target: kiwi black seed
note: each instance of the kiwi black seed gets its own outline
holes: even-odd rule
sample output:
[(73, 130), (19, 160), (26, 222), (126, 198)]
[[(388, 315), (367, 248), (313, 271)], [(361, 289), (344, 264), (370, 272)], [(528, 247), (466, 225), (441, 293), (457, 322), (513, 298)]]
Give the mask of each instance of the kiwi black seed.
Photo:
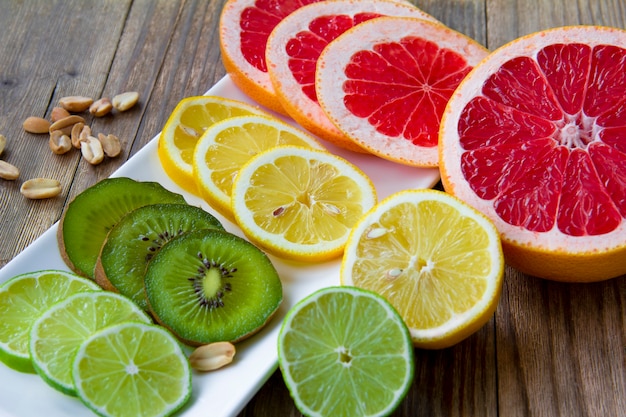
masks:
[(176, 236), (186, 232), (208, 228), (223, 229), (222, 225), (217, 218), (200, 208), (185, 204), (154, 204), (138, 208), (125, 215), (109, 232), (101, 250), (95, 269), (95, 281), (105, 289), (118, 292), (130, 298), (142, 308), (147, 311), (147, 303), (144, 289), (143, 278), (148, 264), (165, 243)]
[(75, 272), (85, 277), (94, 278), (94, 268), (103, 243), (109, 230), (127, 213), (141, 206), (158, 203), (185, 203), (183, 196), (172, 192), (155, 182), (143, 182), (124, 177), (114, 177), (105, 179), (86, 189), (75, 197), (63, 214), (58, 227), (57, 238), (61, 255), (68, 266)]
[(184, 343), (193, 346), (219, 341), (237, 342), (255, 333), (265, 325), (277, 310), (283, 298), (282, 285), (277, 272), (270, 260), (262, 251), (248, 241), (228, 232), (217, 230), (204, 230), (186, 233), (171, 240), (158, 252), (149, 264), (144, 279), (145, 288), (150, 308), (156, 320), (169, 329)]

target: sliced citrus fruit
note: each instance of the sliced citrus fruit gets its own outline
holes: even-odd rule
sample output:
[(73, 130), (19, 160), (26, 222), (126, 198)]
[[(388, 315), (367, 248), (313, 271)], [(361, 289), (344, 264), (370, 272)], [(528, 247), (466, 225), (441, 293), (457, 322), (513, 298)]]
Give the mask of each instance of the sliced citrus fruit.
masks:
[(233, 81), (240, 89), (257, 102), (277, 112), (286, 114), (277, 98), (267, 72), (265, 56), (267, 40), (271, 32), (280, 21), (295, 10), (305, 5), (320, 0), (296, 0), (283, 2), (262, 0), (228, 0), (223, 8), (219, 23), (220, 37), (220, 46), (223, 65)]
[(126, 322), (105, 328), (93, 334), (82, 343), (78, 349), (72, 365), (72, 377), (79, 397), (87, 406), (100, 416), (130, 417), (141, 416), (149, 417), (168, 416), (181, 408), (190, 398), (192, 389), (191, 372), (188, 360), (175, 338), (160, 326), (135, 322)]
[(360, 1), (356, 0), (338, 0), (317, 2), (300, 8), (286, 17), (275, 27), (267, 41), (266, 53), (267, 71), (277, 96), (286, 112), (303, 127), (321, 138), (341, 147), (356, 151), (365, 152), (361, 147), (344, 135), (328, 118), (319, 105), (315, 89), (315, 80), (316, 62), (325, 46), (347, 30), (365, 21), (382, 16), (410, 16), (435, 21), (433, 17), (411, 5), (385, 0)]
[(35, 370), (47, 383), (56, 389), (69, 395), (76, 395), (75, 387), (72, 380), (71, 370), (74, 356), (81, 343), (98, 330), (111, 325), (127, 321), (140, 321), (146, 323), (151, 323), (150, 317), (131, 300), (118, 294), (106, 291), (94, 291), (77, 293), (54, 305), (47, 310), (33, 323), (30, 333), (29, 348)]
[(172, 112), (166, 122), (158, 140), (158, 156), (165, 172), (175, 183), (188, 192), (198, 194), (197, 187), (193, 176), (192, 159), (193, 152), (198, 140), (204, 131), (215, 122), (231, 117), (249, 114), (268, 114), (255, 106), (242, 102), (215, 96), (193, 96), (181, 100)]
[(283, 145), (292, 145), (324, 149), (322, 145), (313, 137), (305, 132), (275, 118), (255, 115), (249, 115), (230, 118), (214, 124), (202, 136), (196, 146), (192, 163), (194, 175), (201, 196), (214, 208), (230, 220), (234, 220), (231, 209), (231, 194), (233, 180), (239, 169), (252, 157), (257, 154), (276, 146)]
[(316, 92), (320, 105), (329, 118), (346, 136), (365, 149), (381, 157), (411, 166), (434, 167), (438, 165), (437, 144), (440, 118), (451, 94), (471, 68), (487, 55), (487, 50), (475, 41), (443, 25), (420, 19), (401, 17), (379, 17), (362, 23), (347, 31), (329, 44), (319, 57), (316, 72)]
[(409, 190), (396, 193), (382, 201), (363, 217), (354, 228), (347, 242), (341, 267), (340, 278), (342, 284), (353, 285), (374, 291), (385, 297), (396, 309), (409, 327), (414, 345), (421, 348), (442, 348), (452, 346), (475, 332), (491, 318), (499, 302), (504, 272), (504, 261), (498, 232), (490, 220), (473, 208), (455, 197), (437, 190)]
[(278, 340), (278, 361), (284, 379), (298, 409), (306, 416), (387, 416), (396, 408), (405, 396), (413, 380), (414, 368), (413, 350), (407, 327), (396, 311), (384, 298), (373, 292), (353, 287), (327, 287), (316, 292), (296, 304), (288, 313), (280, 329)]
[(29, 336), (32, 325), (38, 319), (41, 314), (51, 306), (71, 295), (82, 291), (99, 290), (97, 284), (90, 280), (62, 270), (42, 270), (40, 271), (24, 273), (11, 278), (0, 286), (0, 360), (13, 369), (23, 372), (35, 372), (33, 367), (29, 350)]
[(596, 281), (626, 274), (626, 122), (624, 118), (626, 103), (626, 31), (613, 28), (580, 26), (556, 28), (522, 37), (498, 49), (474, 69), (451, 98), (441, 125), (440, 152), (442, 180), (446, 190), (477, 208), (493, 220), (501, 234), (505, 256), (509, 264), (531, 275), (559, 281)]
[(273, 148), (254, 157), (242, 167), (234, 181), (231, 199), (234, 218), (248, 238), (254, 243), (277, 256), (300, 261), (317, 261), (333, 258), (341, 254), (350, 230), (356, 221), (376, 203), (376, 191), (370, 179), (358, 168), (346, 160), (328, 152), (292, 146), (282, 146)]

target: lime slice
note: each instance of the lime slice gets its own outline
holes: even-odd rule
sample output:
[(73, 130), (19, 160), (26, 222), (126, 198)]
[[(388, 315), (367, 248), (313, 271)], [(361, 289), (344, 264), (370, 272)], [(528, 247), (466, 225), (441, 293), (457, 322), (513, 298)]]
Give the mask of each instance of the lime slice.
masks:
[(96, 290), (100, 288), (92, 281), (62, 270), (43, 270), (18, 275), (10, 279), (0, 286), (0, 360), (13, 369), (23, 372), (35, 372), (32, 366), (28, 343), (30, 330), (33, 323), (41, 314), (51, 306), (77, 292), (89, 290)]
[(33, 324), (30, 335), (30, 351), (34, 368), (41, 377), (51, 386), (69, 395), (76, 395), (71, 373), (71, 365), (76, 351), (82, 342), (98, 330), (114, 324), (130, 321), (136, 321), (151, 323), (150, 317), (131, 300), (118, 294), (106, 291), (86, 292), (73, 295), (53, 306), (41, 315)]
[(381, 416), (390, 414), (403, 399), (413, 380), (413, 346), (405, 323), (396, 311), (384, 298), (373, 292), (353, 287), (326, 287), (303, 299), (290, 310), (282, 325), (278, 339), (278, 362), (286, 384), (299, 410), (307, 416)]
[(81, 344), (76, 354), (72, 369), (72, 373), (78, 396), (88, 407), (100, 416), (141, 416), (145, 417), (170, 415), (183, 406), (190, 397), (192, 384), (190, 367), (187, 359), (176, 339), (162, 327), (149, 324), (127, 322), (111, 326), (95, 333)]

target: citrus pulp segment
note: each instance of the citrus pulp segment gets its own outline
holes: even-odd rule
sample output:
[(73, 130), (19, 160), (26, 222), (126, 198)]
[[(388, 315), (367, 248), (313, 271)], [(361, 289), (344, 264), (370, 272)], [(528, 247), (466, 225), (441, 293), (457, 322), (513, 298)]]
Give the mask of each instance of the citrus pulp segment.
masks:
[(271, 32), (280, 21), (295, 10), (305, 5), (319, 0), (270, 1), (256, 0), (228, 0), (225, 4), (222, 11), (219, 24), (220, 36), (220, 47), (223, 65), (233, 81), (240, 89), (257, 102), (277, 112), (286, 114), (276, 96), (267, 72), (265, 56), (267, 40)]
[(317, 61), (315, 86), (317, 97), (322, 109), (333, 123), (348, 137), (363, 148), (383, 158), (411, 166), (434, 167), (438, 165), (437, 145), (440, 118), (451, 94), (471, 68), (487, 55), (488, 51), (474, 40), (440, 24), (421, 19), (402, 17), (380, 17), (362, 23), (347, 31), (327, 45)]
[(13, 369), (23, 372), (35, 372), (33, 367), (29, 350), (29, 336), (32, 325), (44, 311), (53, 305), (71, 295), (83, 291), (94, 291), (100, 289), (93, 281), (62, 270), (43, 270), (39, 271), (24, 273), (11, 278), (0, 286), (0, 360)]
[(410, 190), (397, 193), (383, 200), (364, 216), (354, 228), (346, 245), (340, 272), (341, 283), (375, 291), (387, 299), (401, 315), (409, 328), (414, 345), (421, 348), (442, 348), (452, 346), (475, 332), (491, 318), (499, 302), (504, 272), (504, 261), (498, 232), (489, 219), (457, 198), (436, 190)]
[(232, 184), (237, 171), (252, 157), (257, 154), (276, 146), (283, 145), (293, 145), (324, 149), (316, 139), (305, 132), (275, 118), (255, 115), (249, 115), (230, 118), (216, 123), (203, 134), (198, 143), (194, 152), (192, 165), (194, 176), (201, 196), (214, 208), (230, 220), (235, 221), (231, 209), (231, 198)]
[(589, 26), (576, 26), (551, 29), (517, 39), (495, 51), (471, 72), (451, 98), (442, 121), (439, 150), (443, 184), (446, 190), (485, 213), (496, 225), (501, 234), (507, 263), (529, 274), (553, 280), (585, 282), (603, 280), (626, 273), (626, 124), (623, 116), (626, 105), (626, 30)]
[(158, 139), (158, 156), (165, 172), (175, 183), (188, 192), (198, 195), (198, 191), (193, 177), (192, 158), (194, 149), (202, 133), (215, 122), (231, 117), (249, 114), (268, 114), (257, 107), (240, 101), (214, 96), (193, 96), (182, 99), (169, 116)]
[(79, 399), (100, 416), (130, 417), (142, 416), (147, 417), (168, 416), (181, 408), (190, 398), (192, 389), (191, 372), (188, 360), (175, 338), (160, 326), (136, 322), (126, 322), (105, 328), (93, 334), (80, 345), (72, 364), (72, 375)]
[(382, 16), (408, 16), (435, 21), (434, 18), (412, 5), (386, 0), (361, 1), (357, 0), (337, 0), (316, 2), (299, 8), (286, 17), (275, 27), (267, 41), (266, 54), (267, 71), (275, 92), (285, 111), (299, 124), (317, 136), (343, 148), (360, 152), (366, 152), (333, 124), (319, 106), (315, 89), (315, 80), (316, 62), (325, 46), (347, 30), (367, 20)]
[(251, 241), (274, 255), (297, 261), (319, 261), (333, 258), (341, 254), (351, 228), (364, 213), (376, 203), (376, 191), (370, 179), (357, 167), (346, 160), (328, 152), (292, 146), (280, 146), (257, 155), (242, 167), (234, 181), (232, 195), (232, 209), (237, 223)]
[(297, 303), (288, 313), (281, 327), (278, 338), (278, 362), (286, 384), (299, 410), (306, 416), (388, 416), (403, 399), (412, 383), (414, 370), (412, 344), (406, 325), (396, 311), (386, 300), (375, 293), (354, 287), (327, 287), (316, 292)]
[(114, 324), (129, 321), (137, 321), (147, 323), (152, 323), (150, 317), (128, 298), (108, 291), (92, 291), (78, 293), (71, 296), (47, 309), (32, 325), (29, 338), (29, 348), (35, 370), (49, 385), (58, 390), (69, 395), (76, 395), (75, 387), (72, 380), (71, 370), (74, 356), (81, 343), (98, 330)]

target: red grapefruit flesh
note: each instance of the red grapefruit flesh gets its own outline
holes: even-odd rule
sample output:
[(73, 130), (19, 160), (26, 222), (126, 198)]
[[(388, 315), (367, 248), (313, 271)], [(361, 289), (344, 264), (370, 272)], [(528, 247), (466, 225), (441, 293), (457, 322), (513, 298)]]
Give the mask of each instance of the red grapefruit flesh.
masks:
[(626, 98), (626, 30), (591, 26), (557, 28), (523, 37), (499, 48), (470, 73), (450, 100), (442, 122), (439, 151), (442, 181), (446, 189), (488, 215), (495, 223), (501, 233), (507, 262), (526, 273), (547, 279), (582, 282), (605, 280), (626, 273)]
[(381, 17), (357, 25), (329, 43), (320, 56), (316, 70), (316, 91), (320, 105), (331, 121), (346, 135), (361, 147), (383, 158), (411, 166), (434, 167), (438, 165), (437, 145), (440, 118), (449, 98), (466, 74), (488, 54), (487, 50), (475, 41), (443, 25), (420, 19), (401, 17)]
[(273, 30), (268, 40), (266, 51), (267, 68), (272, 84), (280, 102), (288, 114), (303, 127), (318, 136), (336, 145), (352, 150), (364, 152), (361, 148), (342, 133), (328, 118), (319, 105), (315, 89), (315, 74), (317, 61), (323, 49), (332, 41), (349, 29), (365, 21), (382, 16), (410, 16), (435, 21), (433, 17), (411, 5), (387, 0), (338, 0), (317, 2), (298, 9), (282, 20)]

